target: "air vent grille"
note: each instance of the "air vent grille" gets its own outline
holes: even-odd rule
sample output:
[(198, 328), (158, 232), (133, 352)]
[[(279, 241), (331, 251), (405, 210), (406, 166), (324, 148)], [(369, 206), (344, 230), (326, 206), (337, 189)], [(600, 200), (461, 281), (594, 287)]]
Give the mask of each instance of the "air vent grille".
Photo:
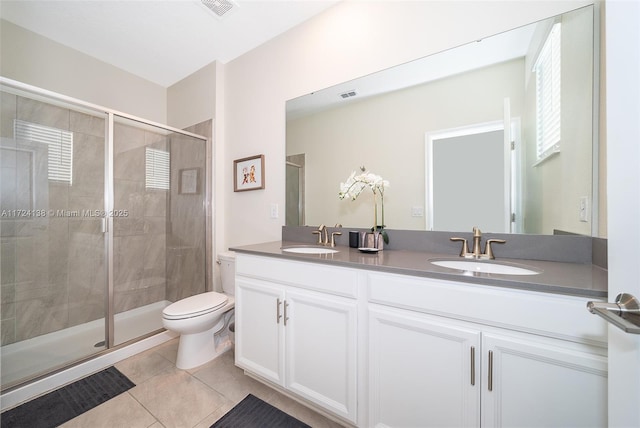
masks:
[(354, 97), (359, 94), (354, 90), (356, 89), (352, 89), (351, 91), (344, 92), (340, 94), (340, 98), (345, 99), (349, 98)]
[(345, 99), (357, 96), (357, 92), (355, 90), (351, 90), (340, 94), (340, 97), (344, 99)]
[(205, 6), (219, 17), (223, 17), (224, 15), (230, 12), (233, 8), (238, 6), (236, 4), (228, 0), (201, 0), (202, 4)]

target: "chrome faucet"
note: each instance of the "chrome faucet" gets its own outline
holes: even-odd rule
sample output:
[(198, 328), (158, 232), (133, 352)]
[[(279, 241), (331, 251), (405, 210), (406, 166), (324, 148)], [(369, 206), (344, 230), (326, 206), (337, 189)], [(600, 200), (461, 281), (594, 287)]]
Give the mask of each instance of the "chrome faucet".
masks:
[(497, 239), (490, 239), (486, 240), (484, 254), (481, 250), (481, 245), (482, 233), (478, 227), (473, 227), (473, 245), (471, 253), (469, 250), (468, 244), (466, 239), (457, 237), (451, 237), (450, 241), (458, 241), (462, 242), (462, 248), (460, 253), (460, 257), (480, 259), (495, 259), (491, 245), (494, 243), (504, 244), (507, 240)]

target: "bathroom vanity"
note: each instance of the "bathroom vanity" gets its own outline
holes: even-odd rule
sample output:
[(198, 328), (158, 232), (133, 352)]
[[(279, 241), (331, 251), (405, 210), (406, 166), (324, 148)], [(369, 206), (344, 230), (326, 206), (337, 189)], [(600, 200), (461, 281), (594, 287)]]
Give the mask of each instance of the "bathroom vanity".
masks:
[(466, 272), (432, 265), (429, 260), (447, 255), (418, 251), (385, 250), (375, 254), (364, 254), (355, 249), (339, 246), (334, 254), (294, 254), (281, 250), (295, 243), (277, 242), (233, 248), (236, 252), (236, 364), (252, 376), (348, 424), (356, 426), (540, 426), (605, 426), (607, 418), (607, 348), (606, 326), (586, 310), (587, 301), (606, 299), (606, 271), (589, 264), (515, 260), (541, 273), (534, 275), (509, 275)]

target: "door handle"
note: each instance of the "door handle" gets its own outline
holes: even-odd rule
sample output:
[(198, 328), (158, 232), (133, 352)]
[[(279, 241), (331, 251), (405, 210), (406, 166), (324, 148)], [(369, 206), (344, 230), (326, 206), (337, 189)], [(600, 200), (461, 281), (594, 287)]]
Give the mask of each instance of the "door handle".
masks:
[(616, 297), (615, 303), (609, 303), (595, 302), (591, 301), (587, 303), (587, 308), (592, 314), (596, 314), (628, 333), (635, 334), (640, 334), (640, 302), (632, 294), (622, 293)]
[(280, 310), (280, 305), (281, 307), (282, 302), (278, 297), (277, 300), (277, 321), (276, 319), (277, 325), (282, 317)]

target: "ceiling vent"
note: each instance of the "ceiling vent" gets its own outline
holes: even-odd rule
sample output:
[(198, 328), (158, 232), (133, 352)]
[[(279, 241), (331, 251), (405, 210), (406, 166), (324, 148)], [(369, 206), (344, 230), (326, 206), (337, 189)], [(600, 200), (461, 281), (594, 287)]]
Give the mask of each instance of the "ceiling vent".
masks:
[(232, 11), (237, 10), (238, 6), (235, 2), (228, 0), (200, 0), (205, 7), (209, 10), (213, 12), (218, 18), (222, 18), (228, 16)]
[(357, 93), (355, 90), (351, 90), (340, 94), (340, 97), (343, 99), (354, 97), (358, 94)]

